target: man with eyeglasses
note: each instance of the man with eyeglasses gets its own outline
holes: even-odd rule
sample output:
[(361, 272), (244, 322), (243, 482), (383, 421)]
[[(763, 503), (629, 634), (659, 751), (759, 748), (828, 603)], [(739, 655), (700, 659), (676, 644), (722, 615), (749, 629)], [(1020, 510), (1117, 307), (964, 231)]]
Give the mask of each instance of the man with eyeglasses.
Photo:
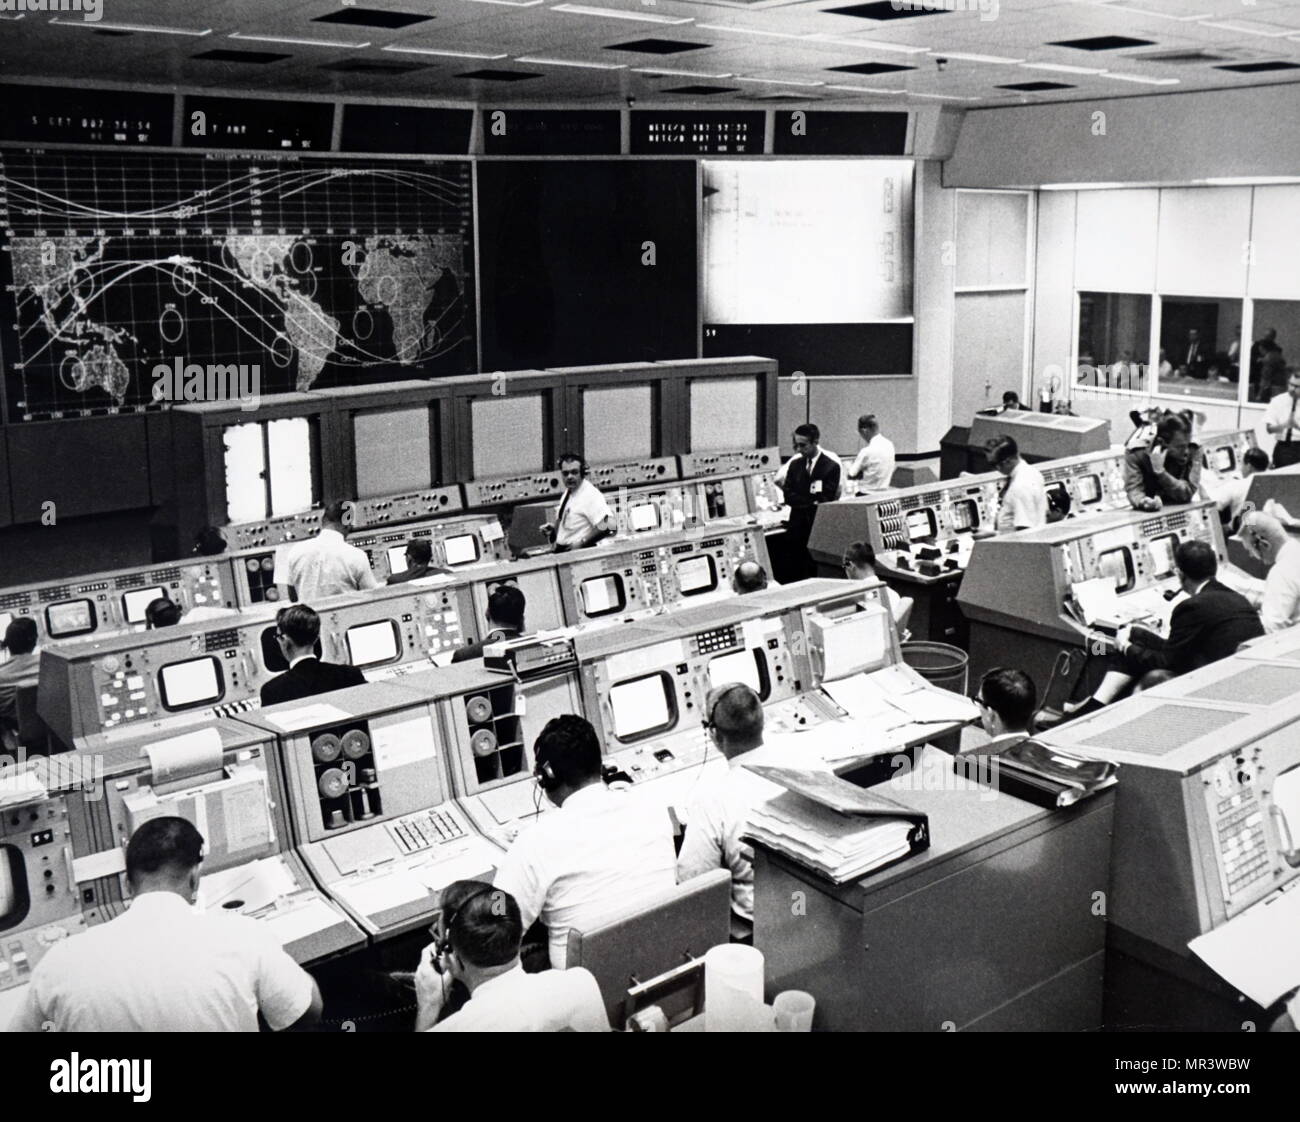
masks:
[(1028, 725), (1037, 707), (1037, 694), (1035, 685), (1028, 675), (1018, 669), (998, 667), (990, 670), (983, 676), (976, 699), (980, 712), (982, 726), (990, 738), (988, 742), (970, 750), (970, 754), (995, 755), (1008, 750), (1030, 737)]
[(319, 615), (311, 608), (301, 603), (281, 608), (277, 615), (275, 640), (288, 666), (288, 670), (265, 683), (261, 688), (260, 694), (262, 706), (292, 701), (365, 683), (364, 675), (356, 667), (322, 662), (316, 650), (320, 629)]

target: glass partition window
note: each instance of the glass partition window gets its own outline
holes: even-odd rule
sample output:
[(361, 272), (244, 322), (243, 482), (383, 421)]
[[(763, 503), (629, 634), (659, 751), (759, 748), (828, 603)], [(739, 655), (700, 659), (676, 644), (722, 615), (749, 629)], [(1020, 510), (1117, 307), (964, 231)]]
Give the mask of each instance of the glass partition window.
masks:
[(1079, 292), (1079, 326), (1076, 382), (1077, 386), (1148, 393), (1154, 388), (1149, 354), (1152, 299), (1149, 295), (1117, 293)]
[(1249, 378), (1249, 401), (1264, 402), (1285, 391), (1289, 368), (1294, 368), (1300, 355), (1300, 301), (1256, 300), (1253, 306), (1253, 322), (1252, 339), (1244, 360)]
[(1159, 387), (1160, 393), (1237, 400), (1242, 357), (1243, 302), (1239, 299), (1209, 297), (1165, 296), (1161, 298)]

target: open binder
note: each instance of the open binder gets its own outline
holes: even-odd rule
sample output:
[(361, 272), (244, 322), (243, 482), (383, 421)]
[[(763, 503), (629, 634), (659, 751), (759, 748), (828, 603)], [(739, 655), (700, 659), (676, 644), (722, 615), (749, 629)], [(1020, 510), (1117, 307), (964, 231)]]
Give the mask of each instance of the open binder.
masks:
[(969, 773), (982, 780), (987, 776), (998, 790), (1049, 809), (1065, 808), (1117, 783), (1117, 766), (1108, 762), (1091, 760), (1062, 751), (1030, 738), (991, 758), (992, 766), (988, 769), (968, 769), (971, 756), (957, 756), (953, 768), (960, 774)]

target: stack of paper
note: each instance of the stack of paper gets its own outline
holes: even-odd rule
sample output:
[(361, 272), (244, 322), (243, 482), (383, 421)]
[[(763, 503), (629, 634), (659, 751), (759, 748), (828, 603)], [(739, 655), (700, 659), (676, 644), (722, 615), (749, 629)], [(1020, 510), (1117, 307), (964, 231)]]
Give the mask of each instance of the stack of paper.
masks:
[(27, 767), (17, 768), (0, 767), (0, 809), (40, 801), (48, 797), (47, 788), (41, 781), (35, 769)]
[(910, 838), (915, 826), (906, 819), (866, 819), (846, 816), (811, 801), (791, 791), (787, 791), (766, 802), (751, 814), (745, 835), (815, 871), (835, 883), (850, 881), (907, 855), (912, 849)]

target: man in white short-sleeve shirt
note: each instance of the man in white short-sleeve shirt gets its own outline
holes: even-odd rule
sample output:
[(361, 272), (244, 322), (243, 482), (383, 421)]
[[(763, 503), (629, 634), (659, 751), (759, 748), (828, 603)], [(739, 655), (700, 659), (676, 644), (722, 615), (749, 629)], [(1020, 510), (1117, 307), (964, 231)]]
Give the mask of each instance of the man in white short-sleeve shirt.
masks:
[(1007, 479), (1003, 485), (995, 527), (998, 533), (1038, 528), (1046, 524), (1048, 506), (1045, 481), (1038, 469), (1020, 459), (1015, 440), (1007, 435), (990, 440), (986, 454), (993, 467)]
[(1293, 538), (1276, 518), (1266, 513), (1252, 511), (1244, 516), (1239, 535), (1248, 552), (1268, 567), (1259, 610), (1265, 632), (1271, 633), (1291, 627), (1300, 621), (1300, 542)]
[(616, 532), (616, 527), (608, 504), (599, 490), (585, 478), (586, 464), (581, 456), (566, 453), (559, 459), (559, 467), (565, 491), (554, 522), (545, 525), (542, 530), (553, 538), (556, 552), (560, 552), (587, 547)]
[(276, 584), (293, 586), (299, 602), (310, 604), (326, 598), (378, 587), (378, 582), (371, 570), (368, 557), (362, 550), (346, 542), (344, 538), (345, 505), (341, 502), (333, 502), (326, 507), (322, 517), (322, 528), (316, 537), (298, 543), (277, 553), (274, 578)]
[(198, 891), (203, 838), (189, 820), (164, 816), (146, 821), (127, 845), (126, 868), (134, 899), (126, 914), (54, 946), (38, 964), (11, 1027), (11, 1031), (112, 1032), (258, 1031), (259, 1012), (274, 1031), (309, 1027), (319, 1019), (323, 1002), (314, 980), (288, 956), (270, 929), (256, 920), (228, 913), (197, 914), (192, 903)]
[(858, 480), (858, 492), (865, 494), (889, 490), (896, 465), (896, 454), (894, 445), (881, 433), (878, 420), (874, 414), (866, 414), (859, 418), (858, 430), (864, 445), (847, 471), (848, 479)]

